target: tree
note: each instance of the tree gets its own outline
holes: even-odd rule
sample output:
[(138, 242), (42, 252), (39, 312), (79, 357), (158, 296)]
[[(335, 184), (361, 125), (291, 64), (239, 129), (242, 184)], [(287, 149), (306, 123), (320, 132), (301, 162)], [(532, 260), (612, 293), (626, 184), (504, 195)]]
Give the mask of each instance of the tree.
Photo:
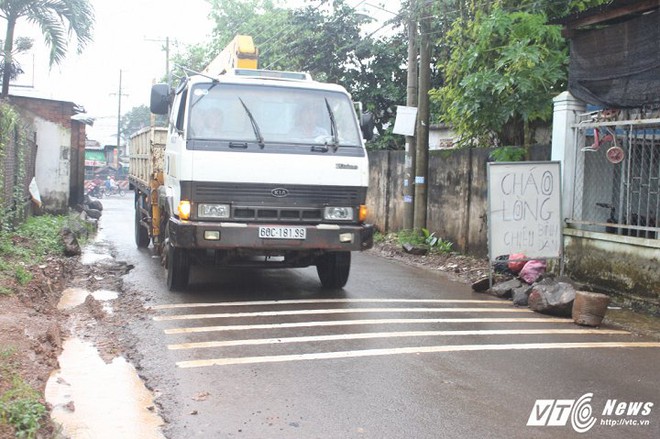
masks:
[(293, 9), (281, 7), (286, 2), (269, 0), (210, 0), (212, 7), (211, 16), (215, 23), (212, 40), (208, 47), (198, 46), (191, 48), (187, 54), (178, 56), (178, 60), (191, 63), (200, 62), (199, 54), (206, 52), (209, 57), (197, 67), (200, 69), (232, 40), (236, 34), (251, 35), (259, 51), (259, 68), (279, 70), (308, 71), (316, 80), (339, 83), (347, 88), (355, 100), (363, 102), (376, 116), (376, 127), (382, 135), (394, 114), (394, 106), (405, 100), (405, 74), (406, 44), (400, 33), (389, 35), (381, 40), (360, 34), (362, 26), (374, 19), (358, 12), (343, 0), (313, 2), (302, 8)]
[(50, 50), (50, 65), (58, 64), (64, 59), (67, 52), (68, 37), (72, 34), (76, 36), (78, 54), (92, 39), (92, 32), (94, 20), (94, 16), (92, 7), (88, 0), (1, 0), (0, 5), (0, 16), (7, 21), (7, 27), (3, 50), (4, 65), (0, 97), (4, 98), (8, 95), (13, 63), (12, 53), (15, 41), (15, 30), (18, 19), (23, 18), (39, 27)]
[(549, 26), (547, 17), (558, 18), (602, 4), (609, 0), (571, 0), (564, 2), (553, 0), (441, 0), (435, 3), (434, 20), (438, 37), (437, 46), (442, 48), (438, 62), (442, 75), (442, 85), (431, 91), (431, 99), (436, 111), (435, 118), (452, 124), (462, 137), (461, 143), (465, 145), (521, 145), (530, 143), (535, 125), (549, 122), (552, 110), (552, 97), (564, 89), (567, 76), (567, 41), (561, 37), (558, 26)]
[[(148, 106), (144, 105), (134, 107), (128, 112), (121, 117), (120, 126), (120, 134), (125, 139), (129, 139), (130, 136), (141, 129), (152, 125), (151, 119), (152, 115)], [(167, 126), (167, 115), (155, 115), (154, 126), (158, 126), (163, 127)]]
[[(14, 55), (25, 52), (29, 51), (33, 45), (33, 41), (31, 38), (23, 37), (17, 37), (15, 43), (14, 48), (12, 51), (12, 60), (9, 66), (10, 72), (9, 76), (10, 80), (16, 79), (19, 75), (24, 73), (24, 72), (20, 64), (15, 60)], [(0, 78), (2, 77), (6, 67), (4, 63), (0, 63)], [(4, 47), (4, 42), (0, 39), (0, 47)]]
[(431, 98), (440, 104), (443, 119), (454, 126), (462, 138), (462, 143), (470, 145), (518, 145), (529, 144), (532, 137), (531, 127), (534, 122), (549, 120), (552, 114), (552, 97), (564, 89), (568, 57), (566, 47), (558, 26), (547, 26), (545, 15), (522, 12), (510, 13), (496, 7), (489, 14), (477, 13), (474, 20), (466, 22), (457, 19), (447, 39), (452, 43), (452, 53), (444, 68), (445, 86), (431, 92)]

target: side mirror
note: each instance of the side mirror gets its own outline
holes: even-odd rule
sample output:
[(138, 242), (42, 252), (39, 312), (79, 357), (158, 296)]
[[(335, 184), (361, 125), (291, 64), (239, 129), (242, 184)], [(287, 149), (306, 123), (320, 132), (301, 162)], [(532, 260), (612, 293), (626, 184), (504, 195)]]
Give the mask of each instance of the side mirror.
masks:
[(161, 115), (165, 115), (169, 113), (170, 99), (170, 88), (168, 84), (161, 83), (153, 85), (151, 90), (150, 107), (150, 111), (155, 114)]
[(374, 115), (370, 112), (365, 112), (360, 114), (360, 126), (362, 133), (363, 138), (368, 141), (373, 139), (374, 133), (373, 134), (374, 126)]

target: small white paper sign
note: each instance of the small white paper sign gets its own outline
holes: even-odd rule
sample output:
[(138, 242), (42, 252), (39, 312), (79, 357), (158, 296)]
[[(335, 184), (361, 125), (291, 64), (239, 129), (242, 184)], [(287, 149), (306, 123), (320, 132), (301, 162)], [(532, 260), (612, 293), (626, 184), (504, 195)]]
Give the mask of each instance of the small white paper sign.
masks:
[(417, 107), (397, 106), (397, 114), (395, 119), (395, 123), (393, 129), (393, 133), (398, 134), (409, 136), (414, 136), (415, 132), (416, 119), (417, 113)]

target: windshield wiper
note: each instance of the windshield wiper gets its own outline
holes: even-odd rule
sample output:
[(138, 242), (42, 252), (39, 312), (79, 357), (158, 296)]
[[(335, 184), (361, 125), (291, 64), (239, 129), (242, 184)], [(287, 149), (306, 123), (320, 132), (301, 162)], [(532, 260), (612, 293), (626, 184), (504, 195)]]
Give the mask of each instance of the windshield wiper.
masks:
[(265, 142), (255, 118), (241, 97), (238, 98), (246, 112), (251, 122), (258, 144), (262, 150), (265, 146)]
[(330, 105), (327, 98), (324, 98), (325, 100), (326, 107), (328, 111), (331, 123), (332, 144), (333, 148), (333, 152), (337, 151), (339, 144), (339, 140), (338, 135), (337, 126), (334, 114)]

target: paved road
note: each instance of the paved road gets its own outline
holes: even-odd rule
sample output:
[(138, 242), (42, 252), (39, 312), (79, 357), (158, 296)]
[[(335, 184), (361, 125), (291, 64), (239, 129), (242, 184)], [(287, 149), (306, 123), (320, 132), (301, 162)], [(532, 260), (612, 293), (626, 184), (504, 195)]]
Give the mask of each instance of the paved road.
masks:
[(660, 437), (660, 345), (652, 340), (609, 328), (591, 329), (578, 327), (568, 320), (540, 315), (491, 297), (471, 292), (467, 286), (447, 281), (441, 274), (402, 265), (368, 254), (355, 255), (350, 281), (342, 292), (329, 294), (320, 289), (314, 268), (291, 270), (194, 270), (190, 292), (174, 294), (165, 290), (165, 273), (149, 250), (136, 250), (132, 234), (132, 197), (105, 200), (101, 234), (113, 243), (119, 258), (136, 266), (125, 279), (126, 289), (137, 293), (148, 309), (145, 319), (126, 322), (126, 330), (134, 340), (137, 352), (133, 357), (149, 387), (154, 390), (168, 425), (164, 433), (171, 438), (207, 437), (280, 438), (371, 438), (596, 437), (601, 438)]

